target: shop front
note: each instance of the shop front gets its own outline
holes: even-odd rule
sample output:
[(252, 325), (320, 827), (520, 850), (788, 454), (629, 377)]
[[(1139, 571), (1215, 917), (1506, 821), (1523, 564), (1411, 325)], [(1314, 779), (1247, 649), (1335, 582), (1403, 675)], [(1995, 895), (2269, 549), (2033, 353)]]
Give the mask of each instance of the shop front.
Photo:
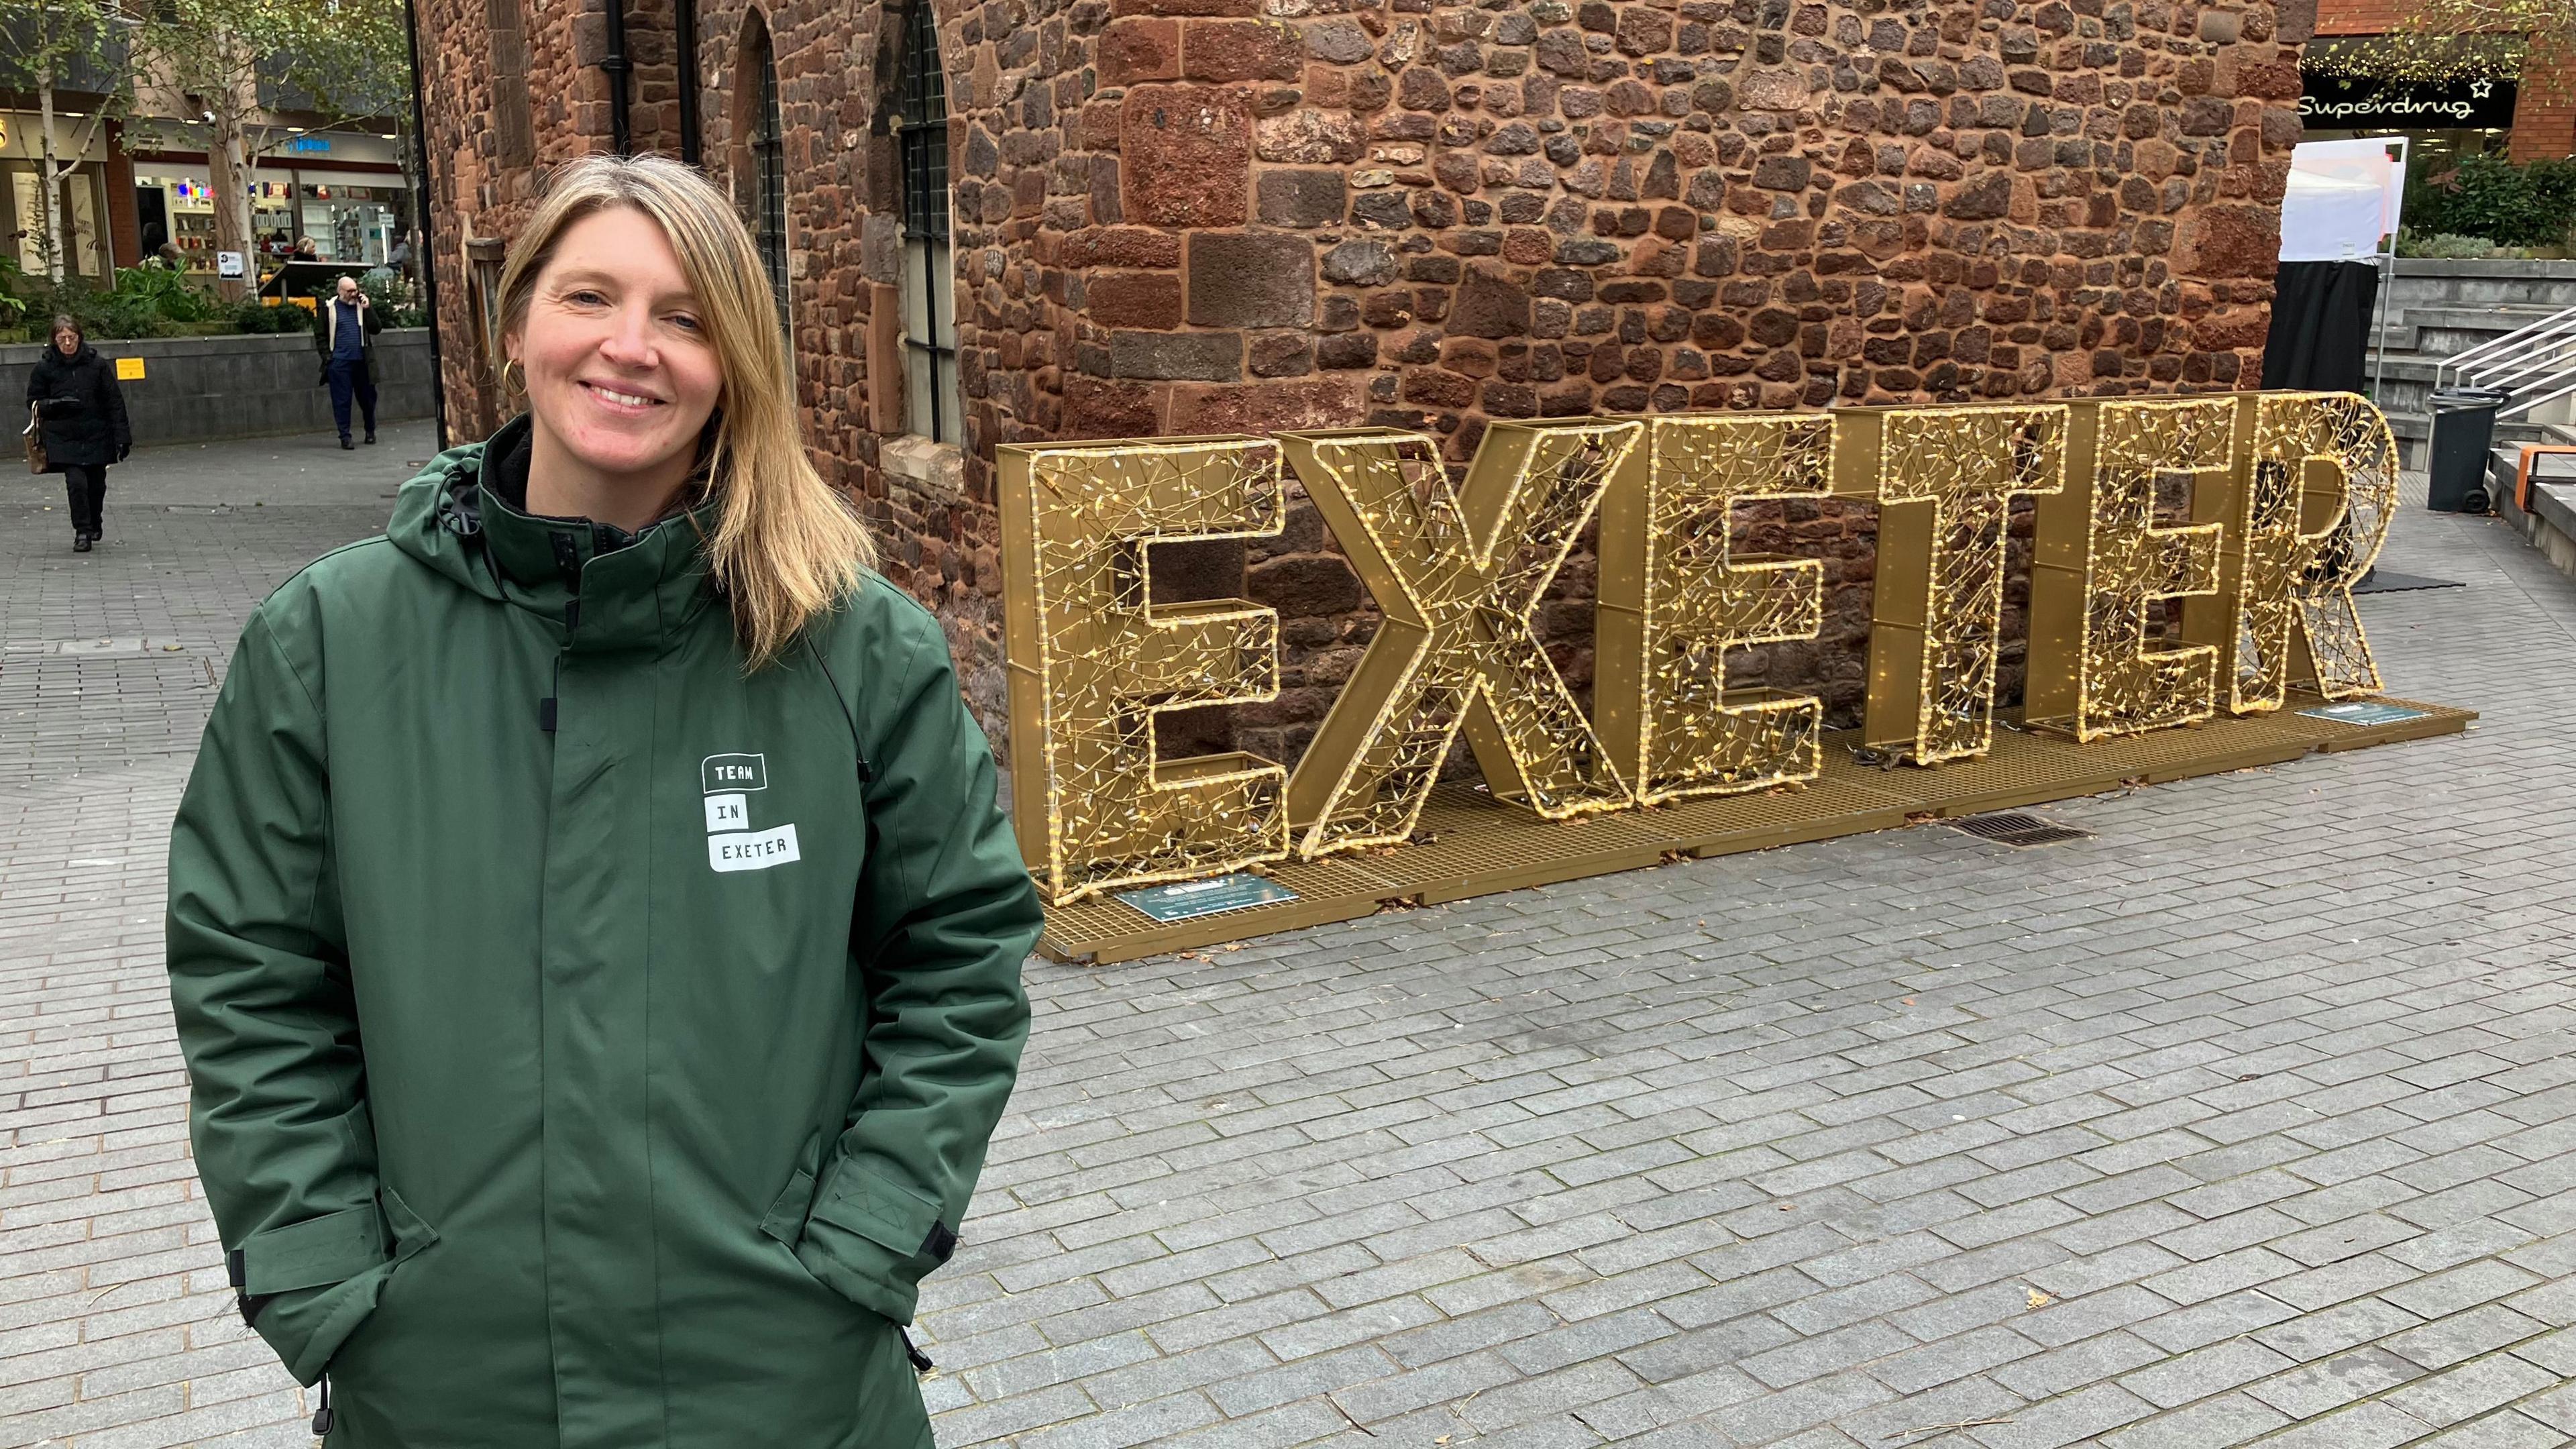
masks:
[(307, 173), (298, 176), (296, 191), (297, 236), (313, 238), (319, 257), (369, 267), (385, 265), (402, 233), (407, 197), (396, 178), (362, 177), (349, 178)]
[[(54, 128), (56, 161), (74, 163), (56, 184), (55, 213), (62, 224), (56, 235), (64, 275), (103, 283), (112, 273), (105, 185), (108, 155), (104, 126), (92, 116), (57, 114)], [(42, 173), (42, 117), (33, 113), (0, 110), (0, 244), (0, 250), (29, 275), (45, 275), (49, 269)]]
[(2339, 48), (2349, 40), (2320, 40), (2310, 45), (2303, 63), (2300, 109), (2303, 140), (2313, 141), (2401, 135), (2409, 138), (2411, 156), (2437, 158), (2506, 152), (2511, 142), (2518, 88), (2511, 78), (2470, 78), (2417, 82), (2391, 81), (2336, 73), (2332, 67)]
[[(309, 237), (316, 256), (362, 269), (388, 265), (395, 246), (411, 226), (411, 200), (396, 161), (396, 141), (372, 134), (332, 132), (300, 135), (259, 158), (249, 183), (254, 251), (264, 257), (283, 258)], [(213, 198), (203, 154), (163, 148), (139, 153), (135, 164), (137, 208), (148, 237), (154, 217), (166, 217), (163, 234), (178, 247), (190, 271), (214, 274)]]

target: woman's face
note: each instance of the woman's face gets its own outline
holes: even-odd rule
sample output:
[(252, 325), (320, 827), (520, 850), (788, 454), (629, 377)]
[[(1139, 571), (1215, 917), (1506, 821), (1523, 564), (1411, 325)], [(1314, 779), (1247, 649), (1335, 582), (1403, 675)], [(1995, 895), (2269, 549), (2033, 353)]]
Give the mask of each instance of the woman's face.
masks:
[(79, 334), (66, 327), (53, 333), (53, 344), (61, 354), (68, 357), (77, 353), (80, 343)]
[(720, 363), (675, 252), (657, 222), (631, 207), (615, 207), (587, 216), (566, 229), (533, 287), (526, 316), (508, 343), (523, 369), (533, 420), (574, 458), (606, 475), (637, 475), (694, 463), (698, 437), (716, 405), (721, 387)]

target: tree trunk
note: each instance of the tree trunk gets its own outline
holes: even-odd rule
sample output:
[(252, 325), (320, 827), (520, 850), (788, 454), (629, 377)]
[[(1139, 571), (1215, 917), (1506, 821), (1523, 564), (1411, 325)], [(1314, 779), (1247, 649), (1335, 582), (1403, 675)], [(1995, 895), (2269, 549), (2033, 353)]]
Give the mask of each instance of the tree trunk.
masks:
[(53, 90), (50, 73), (40, 73), (38, 86), (41, 118), (41, 157), (37, 175), (41, 200), (41, 227), (40, 253), (44, 260), (49, 281), (58, 287), (63, 280), (63, 259), (64, 241), (60, 200), (61, 168), (57, 166), (54, 123)]
[(228, 92), (205, 97), (214, 113), (208, 155), (210, 188), (213, 194), (215, 250), (238, 252), (243, 256), (245, 279), (218, 279), (218, 292), (228, 301), (238, 301), (259, 277), (251, 224), (252, 210), (248, 190), (251, 173), (242, 116), (237, 98)]
[(404, 113), (397, 116), (398, 153), (402, 176), (404, 201), (403, 214), (407, 219), (401, 230), (399, 239), (410, 247), (413, 269), (405, 284), (411, 288), (410, 296), (416, 300), (425, 295), (415, 280), (427, 267), (426, 218), (421, 212), (422, 188), (420, 182), (425, 169), (425, 159), (421, 149), (421, 138), (412, 125), (407, 107), (399, 107)]

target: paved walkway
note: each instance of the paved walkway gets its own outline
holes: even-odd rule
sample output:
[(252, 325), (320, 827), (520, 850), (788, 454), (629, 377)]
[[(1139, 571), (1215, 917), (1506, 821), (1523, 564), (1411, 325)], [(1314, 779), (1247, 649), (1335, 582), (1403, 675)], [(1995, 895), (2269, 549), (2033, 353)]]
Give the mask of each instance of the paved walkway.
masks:
[[(2576, 847), (2576, 589), (2494, 523), (2407, 513), (2389, 562), (2470, 585), (2364, 601), (2392, 688), (2485, 710), (2474, 733), (2049, 807), (2095, 838), (2019, 852), (1937, 826), (1599, 879), (1122, 967), (1031, 966), (1038, 1017), (1025, 1075), (957, 1260), (931, 1281), (923, 1310), (941, 1444), (1096, 1449), (1138, 1444), (1853, 1449), (2546, 1448), (2576, 1428)], [(47, 494), (0, 494), (0, 1438), (0, 1445), (305, 1444), (298, 1393), (233, 1316), (189, 1163), (159, 961), (162, 837), (214, 679), (245, 608), (304, 558), (370, 529), (425, 434), (404, 427), (355, 457), (318, 440), (146, 452), (113, 476), (104, 551), (76, 558)]]

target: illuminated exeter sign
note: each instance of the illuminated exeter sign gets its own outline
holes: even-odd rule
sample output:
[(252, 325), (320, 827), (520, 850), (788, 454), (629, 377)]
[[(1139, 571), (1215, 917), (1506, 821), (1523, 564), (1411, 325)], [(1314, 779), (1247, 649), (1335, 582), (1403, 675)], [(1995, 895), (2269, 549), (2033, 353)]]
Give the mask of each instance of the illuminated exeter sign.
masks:
[[(1809, 782), (1819, 775), (1824, 706), (1814, 694), (1729, 686), (1728, 655), (1755, 644), (1816, 639), (1825, 618), (1818, 560), (1744, 553), (1734, 536), (1736, 505), (1762, 499), (1873, 499), (1881, 510), (1863, 740), (1873, 757), (1934, 770), (1993, 750), (2013, 510), (2036, 501), (2026, 724), (2078, 744), (2281, 708), (2294, 686), (2342, 699), (2379, 687), (2349, 591), (2379, 550), (2395, 504), (2394, 442), (2378, 410), (2349, 394), (2265, 394), (1492, 423), (1472, 463), (1454, 477), (1430, 437), (1382, 428), (1000, 449), (1016, 825), (1032, 869), (1057, 907), (1115, 889), (1382, 849), (1412, 840), (1454, 741), (1464, 734), (1492, 795), (1536, 817), (1568, 821)], [(1154, 721), (1167, 711), (1274, 699), (1282, 686), (1276, 611), (1242, 600), (1156, 601), (1153, 544), (1276, 535), (1293, 474), (1361, 576), (1384, 618), (1295, 771), (1249, 754), (1162, 758)], [(1599, 524), (1596, 697), (1587, 713), (1542, 648), (1535, 619), (1579, 538)]]

